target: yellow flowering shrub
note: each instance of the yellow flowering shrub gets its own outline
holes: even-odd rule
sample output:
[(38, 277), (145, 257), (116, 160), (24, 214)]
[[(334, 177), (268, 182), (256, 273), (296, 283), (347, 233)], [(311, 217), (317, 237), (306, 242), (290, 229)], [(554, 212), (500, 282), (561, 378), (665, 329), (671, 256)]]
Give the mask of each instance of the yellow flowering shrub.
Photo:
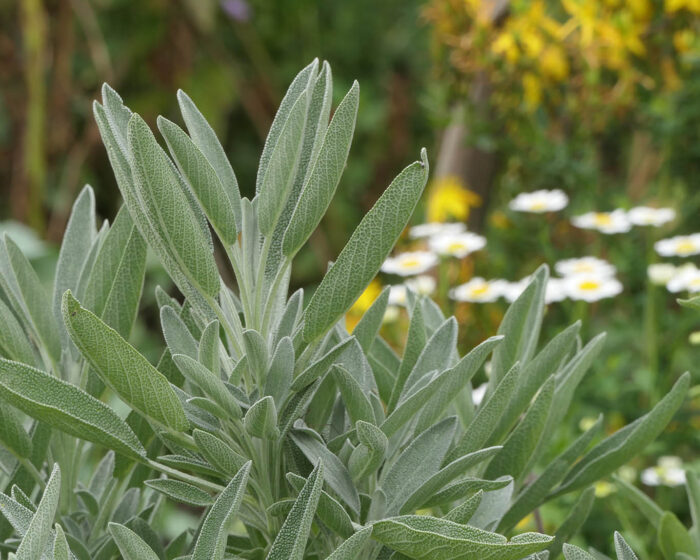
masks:
[(429, 193), (427, 211), (428, 222), (444, 222), (452, 220), (461, 221), (467, 221), (471, 208), (481, 205), (481, 199), (478, 195), (465, 187), (457, 176), (447, 176), (434, 180), (429, 188)]

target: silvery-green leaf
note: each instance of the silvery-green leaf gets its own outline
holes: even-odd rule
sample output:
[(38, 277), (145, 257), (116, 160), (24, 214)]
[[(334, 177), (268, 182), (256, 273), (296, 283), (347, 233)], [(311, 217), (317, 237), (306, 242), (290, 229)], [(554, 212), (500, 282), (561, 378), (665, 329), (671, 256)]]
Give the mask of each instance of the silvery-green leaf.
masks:
[(163, 455), (158, 457), (159, 462), (167, 466), (180, 470), (190, 471), (208, 476), (219, 477), (221, 473), (207, 462), (197, 457), (194, 457), (182, 455)]
[(507, 474), (511, 475), (517, 480), (523, 474), (530, 458), (542, 437), (549, 437), (549, 434), (543, 433), (553, 402), (553, 396), (556, 382), (553, 374), (543, 386), (532, 404), (513, 431), (503, 444), (503, 448), (490, 463), (485, 473), (486, 478), (494, 479)]
[(288, 401), (285, 406), (280, 417), (279, 425), (280, 429), (280, 438), (283, 438), (291, 428), (294, 422), (305, 414), (321, 382), (318, 379), (311, 384), (307, 386), (300, 391), (293, 394)]
[(174, 430), (183, 431), (189, 427), (182, 405), (165, 377), (143, 356), (114, 330), (85, 308), (84, 309), (68, 290), (64, 295), (62, 308), (64, 320), (73, 341), (81, 352), (100, 376), (103, 382), (112, 388), (115, 392), (135, 409)]
[(295, 360), (295, 353), (291, 337), (285, 336), (279, 342), (273, 356), (266, 376), (265, 389), (265, 394), (272, 396), (277, 407), (281, 407), (289, 392), (292, 382)]
[(363, 421), (371, 423), (375, 423), (376, 421), (371, 402), (360, 385), (350, 373), (344, 367), (337, 365), (333, 365), (331, 370), (344, 402), (350, 420), (353, 424), (359, 421)]
[(391, 515), (399, 512), (407, 499), (429, 479), (439, 471), (443, 460), (451, 444), (457, 425), (457, 417), (448, 417), (417, 436), (399, 456), (396, 461), (387, 472), (382, 474), (380, 485), (387, 498), (385, 513)]
[[(688, 530), (673, 513), (669, 511), (665, 511), (662, 515), (657, 529), (658, 533), (658, 544), (666, 560), (676, 560), (678, 554), (686, 554), (692, 558), (696, 558), (698, 553), (696, 546)], [(619, 556), (624, 549), (622, 542), (618, 543), (617, 534), (616, 535), (616, 550)]]
[(547, 378), (552, 374), (556, 373), (573, 346), (580, 330), (580, 322), (576, 322), (557, 335), (524, 367), (516, 390), (493, 435), (494, 439), (500, 440), (513, 426)]
[(32, 444), (31, 439), (25, 430), (23, 424), (23, 419), (14, 408), (4, 402), (0, 401), (0, 442), (17, 457), (26, 458), (30, 457), (32, 450)]
[(568, 544), (563, 544), (563, 553), (566, 560), (596, 560), (592, 555), (578, 547)]
[(34, 351), (28, 337), (10, 309), (6, 305), (0, 298), (0, 323), (3, 327), (0, 331), (0, 353), (13, 360), (22, 362), (31, 365), (35, 365), (35, 358)]
[(34, 513), (36, 510), (36, 506), (32, 500), (24, 492), (20, 487), (16, 485), (12, 485), (11, 492), (11, 497), (19, 503)]
[(165, 495), (179, 502), (194, 506), (201, 507), (210, 506), (213, 502), (212, 497), (206, 492), (190, 484), (181, 481), (161, 478), (162, 479), (145, 480), (144, 484)]
[(549, 276), (548, 266), (543, 265), (533, 274), (533, 279), (521, 295), (512, 303), (499, 326), (498, 333), (505, 336), (505, 342), (494, 353), (492, 361), (492, 371), (490, 382), (492, 387), (496, 386), (516, 362), (520, 362), (522, 367), (526, 365), (535, 351), (544, 312), (544, 295)]
[(243, 339), (249, 368), (258, 382), (264, 382), (263, 376), (267, 373), (269, 358), (267, 345), (261, 334), (257, 330), (248, 329), (243, 332)]
[[(404, 425), (410, 420), (414, 419), (419, 412), (429, 401), (447, 382), (450, 378), (454, 370), (449, 370), (429, 379), (428, 378), (430, 374), (426, 374), (427, 383), (405, 398), (399, 405), (386, 419), (380, 427), (387, 437), (392, 437)], [(435, 371), (430, 373), (434, 375)]]
[(230, 415), (219, 405), (211, 399), (204, 397), (190, 397), (186, 402), (207, 412), (216, 418), (224, 419)]
[(51, 535), (53, 522), (60, 496), (61, 474), (59, 466), (55, 464), (40, 501), (29, 525), (16, 552), (17, 560), (40, 560), (48, 545), (52, 548)]
[(680, 407), (686, 396), (690, 381), (690, 375), (686, 372), (674, 385), (667, 395), (647, 414), (631, 423), (593, 447), (571, 470), (566, 476), (561, 485), (553, 494), (558, 495), (582, 488), (611, 473), (636, 455), (662, 432)]
[(326, 560), (355, 560), (362, 557), (365, 545), (370, 537), (373, 529), (371, 525), (360, 530), (343, 542)]
[(336, 455), (329, 450), (325, 445), (306, 431), (293, 431), (291, 435), (294, 442), (313, 465), (322, 460), (324, 467), (325, 481), (337, 494), (355, 513), (359, 513), (360, 509), (359, 495), (345, 466)]
[(168, 347), (172, 355), (179, 354), (183, 354), (195, 360), (197, 359), (198, 351), (198, 343), (192, 335), (187, 326), (180, 316), (180, 314), (171, 307), (167, 305), (161, 308), (160, 313), (160, 319), (164, 337)]
[(219, 336), (220, 326), (218, 320), (214, 320), (207, 324), (202, 333), (199, 342), (197, 352), (197, 360), (216, 376), (220, 377), (221, 368), (219, 352), (220, 340)]
[(318, 59), (316, 59), (299, 72), (290, 85), (284, 97), (281, 102), (277, 112), (269, 130), (260, 159), (256, 182), (256, 194), (262, 190), (264, 179), (266, 175), (274, 149), (277, 144), (285, 124), (289, 117), (292, 108), (299, 97), (308, 87), (313, 81), (317, 73), (318, 65)]
[(428, 499), (453, 480), (467, 472), (473, 466), (482, 462), (490, 459), (502, 449), (501, 447), (489, 447), (468, 454), (450, 463), (431, 476), (410, 494), (406, 500), (400, 511), (401, 514), (420, 508)]
[(352, 333), (358, 341), (363, 351), (368, 354), (377, 335), (381, 327), (389, 300), (390, 287), (386, 286), (362, 317), (353, 330)]
[[(352, 520), (341, 504), (326, 492), (322, 491), (320, 495), (317, 510), (317, 517), (329, 528), (341, 536), (346, 538), (354, 533)], [(289, 482), (299, 494), (302, 490), (307, 479), (293, 473), (287, 473), (286, 477)]]
[(428, 340), (406, 380), (405, 386), (401, 397), (403, 398), (425, 374), (433, 370), (442, 371), (454, 364), (450, 363), (457, 339), (457, 322), (454, 317), (450, 317), (436, 330)]
[(245, 491), (251, 466), (250, 460), (240, 469), (227, 486), (216, 499), (203, 523), (192, 554), (191, 560), (223, 560), (231, 521), (241, 504)]
[(160, 560), (158, 556), (144, 540), (136, 533), (127, 527), (118, 523), (109, 523), (108, 528), (118, 547), (124, 559), (125, 560)]
[(279, 431), (277, 427), (277, 414), (274, 399), (270, 396), (266, 396), (257, 401), (249, 408), (244, 417), (244, 425), (247, 432), (252, 436), (264, 439), (274, 439), (279, 435)]
[[(53, 291), (53, 312), (56, 317), (60, 317), (61, 296), (67, 289), (76, 290), (83, 264), (89, 252), (97, 231), (95, 215), (95, 203), (94, 192), (90, 186), (86, 185), (77, 197), (72, 209), (64, 234), (56, 267)], [(62, 343), (67, 343), (68, 338), (64, 328), (61, 324)]]
[(545, 468), (541, 475), (521, 491), (500, 523), (499, 530), (504, 532), (510, 529), (529, 513), (546, 501), (549, 491), (557, 485), (565, 476), (571, 467), (580, 457), (600, 430), (602, 426), (602, 415), (591, 427), (573, 442)]
[(614, 535), (616, 553), (618, 557), (618, 560), (637, 560), (637, 556), (635, 554), (626, 542), (620, 533), (616, 531)]
[(237, 240), (237, 224), (232, 202), (225, 190), (213, 166), (192, 140), (179, 126), (159, 115), (157, 122), (158, 128), (168, 144), (168, 148), (182, 175), (188, 184), (217, 234), (225, 245), (233, 245)]
[[(632, 484), (617, 476), (613, 475), (619, 494), (630, 501), (636, 510), (639, 511), (655, 528), (659, 524), (663, 511), (649, 496)], [(691, 512), (692, 510), (692, 501), (691, 503)]]
[(246, 462), (248, 460), (236, 452), (223, 441), (217, 437), (201, 430), (195, 429), (192, 435), (201, 453), (210, 464), (222, 473), (232, 476), (239, 471)]
[(340, 342), (333, 347), (321, 357), (306, 368), (294, 378), (291, 388), (293, 391), (297, 391), (307, 386), (315, 380), (325, 374), (331, 366), (341, 355), (349, 345), (353, 342), (354, 338), (350, 337)]
[[(432, 495), (423, 503), (423, 507), (428, 508), (447, 505), (455, 502), (482, 490), (485, 494), (470, 523), (481, 528), (485, 528), (485, 525), (477, 525), (476, 517), (486, 513), (490, 515), (491, 509), (491, 499), (498, 491), (512, 487), (512, 478), (507, 476), (493, 481), (474, 477), (465, 477), (447, 486)], [(510, 490), (508, 496), (512, 493)], [(490, 518), (484, 521), (490, 521)]]
[(197, 386), (233, 418), (240, 418), (242, 414), (240, 407), (233, 396), (228, 390), (221, 379), (215, 375), (196, 360), (188, 356), (181, 354), (176, 354), (171, 357), (185, 378)]
[(309, 476), (296, 501), (275, 539), (266, 560), (302, 560), (304, 555), (310, 530), (318, 504), (324, 480), (324, 474), (323, 461), (319, 462)]
[(512, 501), (514, 490), (514, 482), (512, 477), (508, 476), (503, 476), (491, 482), (493, 484), (499, 482), (507, 482), (499, 488), (492, 489), (484, 488), (485, 493), (476, 511), (470, 521), (470, 525), (486, 530), (495, 531), (497, 526), (507, 511)]
[(98, 252), (88, 277), (84, 292), (84, 305), (122, 336), (128, 338), (137, 313), (143, 285), (146, 259), (146, 244), (134, 225), (127, 209), (123, 206), (119, 211)]
[(359, 102), (359, 84), (355, 81), (335, 112), (324, 138), (308, 179), (302, 190), (293, 213), (285, 231), (283, 243), (283, 253), (288, 256), (292, 256), (298, 251), (318, 225), (330, 204), (345, 166), (352, 139)]
[(132, 458), (138, 459), (145, 456), (145, 450), (129, 426), (106, 405), (78, 388), (53, 376), (21, 363), (0, 359), (0, 397), (7, 401), (27, 414), (53, 427), (77, 437), (105, 446)]
[(484, 490), (479, 490), (478, 492), (450, 511), (444, 516), (444, 519), (461, 524), (466, 525), (472, 517), (478, 508), (484, 494)]
[(477, 413), (471, 423), (466, 429), (464, 434), (448, 457), (449, 461), (481, 448), (488, 440), (496, 427), (501, 416), (506, 409), (516, 386), (520, 372), (520, 366), (517, 362), (503, 378), (489, 398), (479, 408)]
[(22, 315), (31, 326), (34, 333), (52, 360), (56, 363), (60, 362), (61, 350), (59, 325), (52, 311), (51, 302), (36, 272), (14, 241), (5, 233), (0, 247), (0, 279), (5, 278), (1, 284), (7, 296), (12, 302), (15, 307), (15, 311)]
[[(428, 516), (401, 516), (374, 522), (372, 538), (399, 552), (403, 553), (415, 560), (461, 560), (469, 557), (481, 560), (518, 560), (532, 553), (544, 550), (552, 540), (552, 537), (536, 533), (525, 533), (515, 536), (509, 541), (504, 536), (442, 519)], [(469, 552), (469, 556), (465, 556), (465, 552)]]
[(700, 550), (700, 480), (697, 474), (693, 471), (689, 469), (686, 469), (686, 491), (688, 498), (693, 525), (691, 529), (691, 533), (696, 545)]
[(691, 298), (685, 299), (677, 299), (678, 303), (684, 307), (697, 310), (700, 309), (700, 296), (696, 296)]
[(292, 294), (287, 303), (284, 311), (276, 327), (274, 340), (275, 344), (279, 344), (279, 341), (286, 336), (292, 338), (298, 321), (302, 312), (304, 293), (302, 288)]
[(55, 534), (53, 546), (53, 560), (71, 560), (71, 552), (61, 525), (56, 524), (55, 529)]
[(386, 435), (377, 427), (370, 423), (359, 421), (356, 424), (356, 433), (360, 444), (352, 451), (348, 464), (349, 470), (352, 476), (353, 480), (360, 480), (377, 470), (383, 463), (388, 445), (388, 441)]
[(311, 342), (327, 332), (348, 310), (375, 276), (409, 220), (422, 193), (428, 176), (428, 162), (424, 149), (421, 154), (421, 161), (412, 163), (400, 173), (362, 220), (315, 292), (304, 314), (304, 340)]
[(173, 166), (157, 142), (150, 129), (141, 117), (134, 114), (129, 121), (127, 133), (128, 148), (133, 175), (139, 196), (146, 210), (146, 214), (159, 235), (166, 243), (171, 254), (184, 275), (206, 295), (213, 297), (219, 293), (220, 280), (217, 268), (207, 240), (200, 227), (198, 219), (181, 187)]
[(258, 194), (257, 216), (261, 233), (267, 237), (271, 237), (273, 233), (291, 190), (297, 172), (303, 144), (302, 140), (307, 120), (307, 113), (311, 94), (307, 88), (299, 96), (292, 106), (272, 152)]
[(555, 540), (550, 544), (549, 550), (551, 557), (556, 558), (560, 555), (564, 543), (577, 534), (585, 522), (589, 515), (595, 499), (595, 489), (589, 486), (581, 495), (575, 504), (570, 510), (565, 520), (558, 528), (555, 533)]
[(430, 405), (423, 408), (416, 429), (422, 431), (440, 419), (453, 401), (463, 395), (463, 389), (468, 388), (471, 380), (491, 352), (502, 340), (502, 336), (495, 336), (487, 339), (472, 350), (457, 363), (454, 367), (450, 369), (443, 385), (430, 400)]
[(235, 222), (234, 227), (239, 230), (242, 223), (241, 214), (241, 198), (237, 179), (228, 159), (214, 131), (188, 95), (183, 90), (178, 90), (177, 96), (181, 112), (189, 133), (193, 142), (205, 157), (214, 170), (226, 195), (230, 201)]
[(21, 537), (25, 535), (33, 517), (34, 512), (10, 496), (0, 493), (0, 512), (10, 524), (12, 529)]

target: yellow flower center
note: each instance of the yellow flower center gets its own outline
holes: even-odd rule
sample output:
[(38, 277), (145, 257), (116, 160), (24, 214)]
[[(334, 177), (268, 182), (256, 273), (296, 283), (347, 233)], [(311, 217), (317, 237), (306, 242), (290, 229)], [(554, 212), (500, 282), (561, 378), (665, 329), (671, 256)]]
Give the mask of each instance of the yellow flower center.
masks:
[(583, 291), (594, 291), (600, 287), (600, 284), (597, 282), (589, 280), (585, 280), (587, 281), (584, 281), (579, 284), (579, 288)]
[(695, 248), (695, 244), (689, 240), (682, 240), (677, 243), (676, 248), (676, 252), (681, 253), (692, 252)]
[(447, 250), (450, 252), (454, 252), (466, 249), (466, 245), (464, 243), (460, 242), (453, 242), (448, 245)]
[(420, 265), (420, 261), (416, 258), (409, 258), (402, 261), (401, 261), (400, 265), (402, 268), (409, 269), (414, 268)]
[(544, 210), (547, 208), (547, 204), (543, 201), (536, 201), (531, 204), (531, 210), (535, 211), (539, 211)]
[(596, 213), (594, 217), (594, 221), (597, 225), (602, 226), (607, 226), (612, 224), (612, 219), (609, 214), (601, 213)]
[(485, 294), (489, 291), (489, 286), (486, 284), (478, 286), (472, 288), (471, 291), (472, 296), (481, 296)]

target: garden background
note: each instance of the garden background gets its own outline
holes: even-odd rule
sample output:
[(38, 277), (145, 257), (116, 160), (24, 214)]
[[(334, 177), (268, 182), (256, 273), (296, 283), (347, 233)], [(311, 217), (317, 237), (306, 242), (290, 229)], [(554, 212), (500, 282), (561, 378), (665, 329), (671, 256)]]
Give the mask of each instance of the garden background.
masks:
[[(605, 410), (606, 428), (610, 433), (654, 403), (686, 369), (700, 382), (697, 314), (679, 307), (675, 300), (700, 286), (697, 269), (700, 240), (694, 250), (654, 249), (658, 240), (700, 231), (700, 34), (700, 3), (696, 0), (358, 0), (348, 1), (182, 0), (25, 0), (0, 3), (0, 228), (10, 232), (49, 280), (73, 199), (86, 182), (94, 187), (101, 216), (112, 217), (119, 205), (112, 173), (92, 116), (92, 103), (106, 80), (153, 126), (157, 114), (176, 119), (175, 90), (185, 89), (213, 124), (236, 170), (244, 197), (253, 193), (258, 155), (284, 90), (298, 69), (317, 56), (332, 62), (337, 93), (347, 90), (354, 78), (361, 82), (361, 108), (350, 161), (328, 215), (297, 259), (292, 285), (311, 288), (396, 172), (426, 145), (433, 166), (432, 180), (414, 222), (459, 222), (487, 240), (485, 246), (464, 256), (439, 256), (424, 274), (435, 281), (434, 298), (459, 318), (465, 350), (494, 333), (507, 306), (505, 283), (493, 298), (462, 297), (450, 290), (477, 277), (507, 281), (511, 288), (542, 264), (591, 255), (613, 264), (622, 292), (590, 303), (570, 295), (548, 305), (545, 339), (578, 318), (583, 321), (583, 340), (605, 330), (608, 334), (604, 355), (583, 382), (581, 395), (570, 411), (572, 432), (561, 439), (559, 450), (592, 421), (591, 411)], [(678, 465), (700, 469), (697, 459), (700, 395), (697, 389), (675, 422), (632, 468), (620, 473), (686, 522), (690, 519), (685, 494), (673, 474)], [(601, 550), (610, 550), (610, 530), (620, 528), (641, 557), (657, 557), (653, 534), (611, 483), (598, 484), (596, 506), (580, 538)], [(576, 227), (573, 216), (640, 206), (674, 209), (674, 218), (657, 226), (621, 226), (616, 234), (605, 233), (605, 217), (594, 216), (592, 228)], [(146, 353), (162, 344), (153, 287), (169, 283), (153, 259), (147, 278), (141, 320), (134, 329), (131, 342)], [(519, 194), (542, 189), (564, 191), (569, 203), (555, 212), (509, 204)], [(378, 294), (381, 284), (402, 284), (406, 276), (383, 272), (347, 317), (350, 327)], [(385, 333), (406, 332), (399, 289), (395, 290), (396, 313), (386, 319)], [(407, 233), (398, 251), (436, 252), (434, 246)], [(691, 279), (674, 293), (665, 283), (682, 274)], [(687, 267), (682, 271), (654, 268), (647, 270), (655, 262)], [(556, 508), (542, 516), (559, 525)]]

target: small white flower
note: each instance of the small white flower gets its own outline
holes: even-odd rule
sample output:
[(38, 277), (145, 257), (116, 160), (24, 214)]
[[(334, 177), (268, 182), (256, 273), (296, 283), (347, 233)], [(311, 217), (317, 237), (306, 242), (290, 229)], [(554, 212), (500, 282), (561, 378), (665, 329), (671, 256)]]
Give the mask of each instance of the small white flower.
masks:
[(393, 306), (405, 306), (407, 301), (407, 292), (406, 285), (402, 284), (395, 285), (391, 285), (390, 287), (388, 305)]
[(700, 254), (700, 232), (687, 235), (681, 235), (666, 239), (656, 242), (654, 246), (658, 254), (662, 256), (678, 256), (683, 257)]
[(419, 295), (431, 296), (435, 292), (436, 286), (436, 280), (432, 276), (426, 275), (420, 275), (413, 278), (406, 280), (405, 285)]
[(677, 267), (675, 265), (667, 263), (656, 263), (648, 266), (647, 271), (648, 277), (652, 284), (659, 285), (666, 285), (675, 275), (677, 271)]
[(588, 274), (606, 277), (615, 275), (616, 269), (612, 264), (605, 260), (590, 256), (567, 259), (556, 262), (554, 268), (557, 273), (565, 277), (581, 274)]
[(611, 234), (628, 232), (631, 228), (631, 224), (625, 212), (620, 209), (609, 212), (589, 212), (572, 218), (573, 225), (579, 228), (588, 229), (594, 229), (606, 234)]
[(567, 293), (564, 280), (559, 278), (549, 278), (545, 290), (545, 303), (552, 303), (562, 301), (567, 298)]
[(561, 210), (567, 206), (568, 202), (568, 196), (561, 190), (556, 189), (554, 190), (540, 190), (528, 193), (520, 193), (514, 199), (510, 201), (509, 206), (514, 211), (537, 213), (553, 212)]
[(513, 302), (520, 296), (530, 283), (531, 279), (530, 277), (525, 277), (518, 281), (512, 282), (505, 282), (503, 286), (503, 295), (506, 300), (510, 302)]
[(446, 234), (452, 235), (461, 233), (466, 230), (465, 224), (457, 222), (442, 223), (438, 222), (432, 222), (414, 226), (409, 229), (409, 236), (414, 239), (424, 238)]
[(496, 300), (504, 294), (507, 283), (502, 280), (485, 280), (479, 277), (476, 277), (463, 284), (454, 288), (450, 292), (450, 297), (456, 301), (469, 302), (492, 302)]
[(430, 249), (443, 256), (451, 256), (459, 258), (463, 258), (470, 254), (483, 248), (486, 244), (486, 239), (482, 236), (469, 232), (465, 232), (457, 234), (442, 234), (430, 238), (429, 243)]
[(472, 398), (474, 406), (479, 406), (483, 400), (483, 399), (488, 388), (488, 383), (483, 383), (479, 387), (472, 389)]
[(654, 208), (643, 206), (639, 206), (629, 210), (628, 215), (629, 220), (633, 225), (640, 226), (650, 226), (659, 227), (673, 220), (677, 213), (671, 208)]
[(564, 290), (567, 296), (574, 300), (581, 300), (589, 302), (597, 301), (601, 299), (615, 296), (622, 292), (623, 286), (616, 278), (610, 277), (603, 277), (596, 275), (576, 275), (564, 279)]
[(404, 252), (394, 257), (389, 257), (382, 265), (381, 270), (386, 273), (404, 276), (412, 276), (424, 273), (436, 265), (438, 261), (437, 257), (434, 253), (425, 251)]
[(688, 263), (689, 264), (677, 268), (673, 277), (666, 284), (668, 290), (673, 293), (677, 293), (682, 291), (686, 291), (690, 293), (696, 293), (700, 292), (700, 270), (695, 265)]
[(640, 476), (642, 482), (649, 486), (657, 486), (662, 485), (674, 487), (684, 484), (686, 480), (685, 472), (682, 467), (682, 462), (680, 458), (671, 456), (659, 457), (657, 465), (643, 470)]

